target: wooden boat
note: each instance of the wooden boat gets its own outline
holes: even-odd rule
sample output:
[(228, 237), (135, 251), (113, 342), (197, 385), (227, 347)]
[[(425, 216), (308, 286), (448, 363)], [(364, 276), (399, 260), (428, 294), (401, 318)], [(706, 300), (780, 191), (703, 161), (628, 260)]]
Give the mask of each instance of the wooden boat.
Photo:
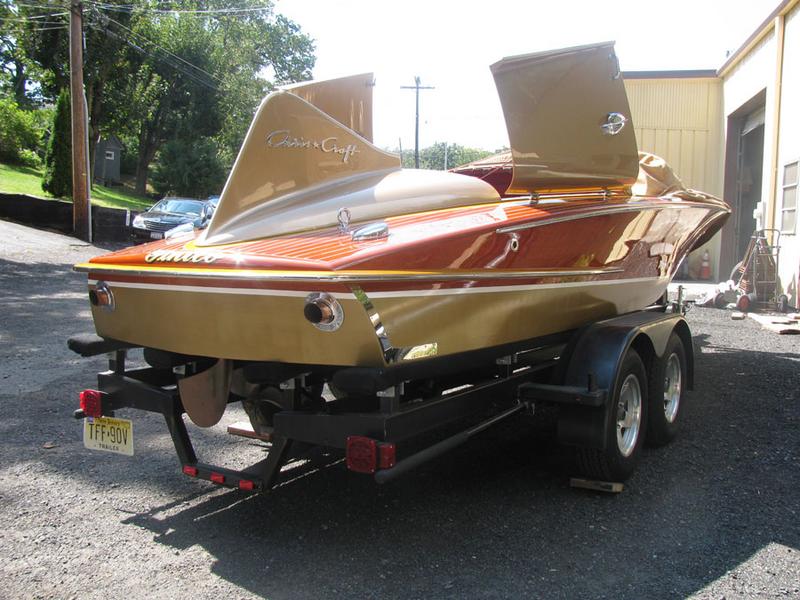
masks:
[(402, 170), (399, 158), (371, 145), (371, 75), (300, 85), (270, 94), (259, 107), (210, 224), (189, 234), (97, 257), (75, 268), (87, 273), (94, 323), (99, 336), (171, 353), (234, 360), (305, 365), (380, 367), (494, 348), (574, 329), (592, 321), (640, 309), (660, 299), (683, 257), (719, 229), (730, 211), (723, 201), (685, 188), (656, 157), (638, 155), (627, 99), (611, 43), (502, 59), (492, 67), (505, 115), (511, 146), (509, 156), (447, 172)]

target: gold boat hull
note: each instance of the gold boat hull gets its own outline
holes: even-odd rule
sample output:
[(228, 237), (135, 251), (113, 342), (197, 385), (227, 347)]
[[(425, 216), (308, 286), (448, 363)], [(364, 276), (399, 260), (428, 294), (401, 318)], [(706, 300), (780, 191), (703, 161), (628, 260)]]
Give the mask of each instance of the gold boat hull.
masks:
[[(408, 292), (379, 292), (349, 291), (329, 292), (341, 303), (344, 319), (336, 331), (320, 331), (302, 316), (308, 295), (318, 290), (257, 290), (104, 281), (114, 293), (114, 312), (93, 306), (92, 312), (98, 335), (182, 354), (246, 360), (341, 366), (382, 366), (393, 361), (442, 356), (526, 340), (576, 328), (586, 323), (642, 308), (660, 297), (670, 280), (666, 277), (645, 278), (419, 290)], [(96, 280), (90, 280), (90, 290), (96, 286)]]

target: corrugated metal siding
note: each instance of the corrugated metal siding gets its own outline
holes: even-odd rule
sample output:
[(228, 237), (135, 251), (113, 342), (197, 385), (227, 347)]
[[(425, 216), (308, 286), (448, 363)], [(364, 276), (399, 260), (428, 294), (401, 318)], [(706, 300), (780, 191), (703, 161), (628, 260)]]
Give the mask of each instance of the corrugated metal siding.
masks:
[(722, 195), (721, 167), (723, 154), (722, 121), (722, 88), (720, 80), (712, 78), (631, 80), (625, 82), (639, 149), (663, 157), (688, 187), (703, 190), (718, 196)]

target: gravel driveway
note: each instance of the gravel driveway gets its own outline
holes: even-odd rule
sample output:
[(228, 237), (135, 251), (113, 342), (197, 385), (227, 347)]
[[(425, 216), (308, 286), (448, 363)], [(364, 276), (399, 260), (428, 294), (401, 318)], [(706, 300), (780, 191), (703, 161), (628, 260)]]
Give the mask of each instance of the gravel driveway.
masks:
[[(668, 448), (649, 450), (623, 494), (612, 496), (570, 489), (564, 467), (568, 457), (544, 433), (511, 424), (491, 430), (460, 449), (384, 487), (322, 455), (301, 476), (266, 495), (248, 496), (183, 477), (161, 417), (131, 410), (121, 415), (134, 419), (137, 455), (131, 458), (84, 450), (80, 423), (71, 418), (78, 390), (93, 386), (104, 359), (80, 359), (65, 348), (66, 337), (91, 330), (83, 276), (70, 272), (72, 264), (102, 251), (67, 237), (0, 221), (0, 598), (522, 598), (799, 598), (800, 594), (800, 338), (763, 331), (753, 320), (732, 321), (724, 310), (696, 309), (688, 313), (696, 347), (697, 385), (687, 404), (681, 436)], [(205, 459), (239, 463), (262, 451), (250, 443), (230, 438), (220, 427), (204, 432), (199, 449)]]

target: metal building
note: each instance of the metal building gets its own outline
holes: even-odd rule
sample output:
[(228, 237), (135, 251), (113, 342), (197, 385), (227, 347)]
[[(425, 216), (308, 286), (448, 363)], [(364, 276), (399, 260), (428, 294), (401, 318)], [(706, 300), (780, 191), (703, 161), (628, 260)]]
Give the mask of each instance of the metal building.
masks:
[(624, 73), (640, 149), (661, 155), (673, 166), (686, 185), (724, 197), (734, 211), (724, 229), (704, 247), (690, 257), (690, 273), (697, 274), (702, 254), (707, 250), (712, 257), (714, 280), (726, 279), (732, 268), (742, 257), (750, 237), (756, 229), (773, 228), (780, 231), (780, 283), (792, 306), (798, 308), (798, 280), (800, 276), (800, 246), (797, 214), (800, 144), (800, 0), (783, 0), (717, 71), (656, 71)]

